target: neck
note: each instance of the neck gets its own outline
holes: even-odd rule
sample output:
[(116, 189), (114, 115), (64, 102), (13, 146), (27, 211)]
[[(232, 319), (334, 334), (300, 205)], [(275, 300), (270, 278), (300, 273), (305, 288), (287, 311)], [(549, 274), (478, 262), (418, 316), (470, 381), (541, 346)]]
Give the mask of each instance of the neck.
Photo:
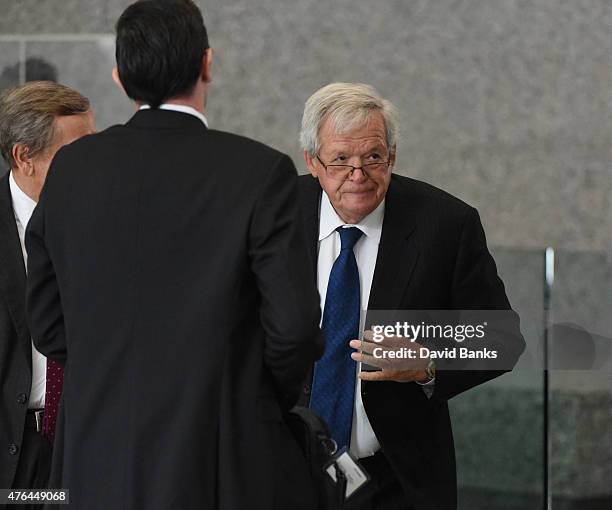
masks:
[(23, 176), (19, 171), (15, 171), (11, 168), (11, 173), (15, 182), (20, 189), (31, 199), (37, 203), (39, 199), (40, 190), (38, 190), (35, 184), (28, 178)]

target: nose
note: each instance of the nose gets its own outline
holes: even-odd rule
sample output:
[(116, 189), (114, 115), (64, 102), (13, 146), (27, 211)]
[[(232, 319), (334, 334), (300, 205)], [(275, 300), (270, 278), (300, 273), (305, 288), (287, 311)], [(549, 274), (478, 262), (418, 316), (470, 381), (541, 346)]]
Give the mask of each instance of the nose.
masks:
[(368, 177), (367, 175), (361, 167), (356, 167), (358, 168), (354, 168), (349, 177), (349, 181), (360, 183), (365, 181)]

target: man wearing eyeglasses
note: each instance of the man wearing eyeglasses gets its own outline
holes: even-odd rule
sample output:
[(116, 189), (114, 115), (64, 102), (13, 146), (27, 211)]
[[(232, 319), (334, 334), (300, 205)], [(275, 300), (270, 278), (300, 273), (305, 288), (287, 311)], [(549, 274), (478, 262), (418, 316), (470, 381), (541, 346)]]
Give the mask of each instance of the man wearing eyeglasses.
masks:
[[(361, 354), (355, 351), (362, 336), (365, 310), (510, 309), (505, 291), (488, 248), (477, 210), (432, 185), (391, 173), (396, 160), (398, 122), (396, 108), (367, 84), (333, 83), (315, 92), (306, 103), (302, 121), (301, 142), (309, 174), (300, 178), (301, 203), (312, 263), (321, 299), (322, 323), (326, 338), (326, 352), (315, 365), (311, 380), (304, 387), (302, 403), (307, 404), (327, 422), (339, 448), (348, 447), (371, 477), (371, 481), (346, 501), (349, 510), (382, 509), (455, 509), (457, 504), (454, 450), (447, 400), (458, 393), (499, 375), (503, 372), (437, 372), (431, 360), (418, 360), (411, 370), (361, 371)], [(514, 339), (516, 352), (521, 353), (524, 343), (519, 331)]]

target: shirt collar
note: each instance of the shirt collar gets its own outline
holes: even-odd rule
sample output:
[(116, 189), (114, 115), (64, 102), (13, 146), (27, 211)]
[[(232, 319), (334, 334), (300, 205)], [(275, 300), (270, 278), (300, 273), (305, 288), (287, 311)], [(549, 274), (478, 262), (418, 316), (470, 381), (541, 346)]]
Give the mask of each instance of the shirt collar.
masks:
[(9, 185), (13, 204), (13, 208), (16, 218), (25, 230), (37, 203), (23, 192), (16, 182), (12, 173), (12, 171), (9, 176)]
[[(202, 113), (198, 111), (194, 108), (186, 105), (173, 104), (169, 103), (163, 103), (158, 108), (162, 110), (168, 110), (173, 111), (180, 112), (192, 115), (196, 117), (202, 121), (208, 129), (208, 122), (206, 117)], [(139, 110), (150, 109), (150, 105), (145, 104), (140, 106)]]
[(379, 244), (381, 238), (385, 207), (385, 199), (377, 207), (377, 208), (355, 225), (346, 224), (337, 214), (332, 205), (327, 194), (323, 190), (322, 196), (319, 226), (319, 242), (331, 235), (338, 227), (345, 226), (356, 226), (369, 238)]

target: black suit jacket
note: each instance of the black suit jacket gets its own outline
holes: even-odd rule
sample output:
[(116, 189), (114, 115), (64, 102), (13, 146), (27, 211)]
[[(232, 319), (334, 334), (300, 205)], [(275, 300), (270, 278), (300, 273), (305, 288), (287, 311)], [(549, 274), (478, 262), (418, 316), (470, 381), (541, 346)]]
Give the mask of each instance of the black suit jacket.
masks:
[(321, 353), (318, 295), (306, 265), (300, 260), (306, 247), (298, 223), (296, 168), (287, 156), (252, 140), (206, 128), (195, 116), (171, 111), (148, 110), (138, 112), (128, 123), (82, 139), (60, 150), (53, 161), (40, 201), (28, 227), (28, 314), (35, 345), (48, 356), (66, 362), (62, 412), (51, 481), (70, 490), (71, 507), (78, 509), (186, 509), (309, 508), (312, 496), (300, 450), (283, 421), (283, 412), (295, 403), (308, 368)]
[[(368, 305), (368, 310), (462, 310), (511, 309), (503, 285), (497, 274), (495, 263), (487, 248), (485, 237), (477, 211), (458, 199), (428, 184), (402, 176), (393, 175), (386, 197), (384, 222)], [(366, 412), (383, 451), (400, 481), (409, 501), (419, 510), (456, 509), (456, 477), (454, 448), (447, 400), (461, 392), (500, 375), (502, 371), (438, 371), (433, 396), (428, 400), (422, 387), (416, 383), (362, 382), (362, 397)], [(309, 253), (312, 272), (316, 280), (320, 198), (322, 191), (318, 181), (309, 175), (300, 177), (300, 194), (306, 234), (309, 239)], [(504, 359), (516, 361), (525, 347), (517, 317), (506, 340)]]
[(19, 460), (32, 376), (32, 351), (30, 334), (26, 323), (25, 304), (26, 275), (23, 257), (14, 214), (9, 184), (8, 172), (0, 181), (0, 395), (0, 488), (11, 488)]

